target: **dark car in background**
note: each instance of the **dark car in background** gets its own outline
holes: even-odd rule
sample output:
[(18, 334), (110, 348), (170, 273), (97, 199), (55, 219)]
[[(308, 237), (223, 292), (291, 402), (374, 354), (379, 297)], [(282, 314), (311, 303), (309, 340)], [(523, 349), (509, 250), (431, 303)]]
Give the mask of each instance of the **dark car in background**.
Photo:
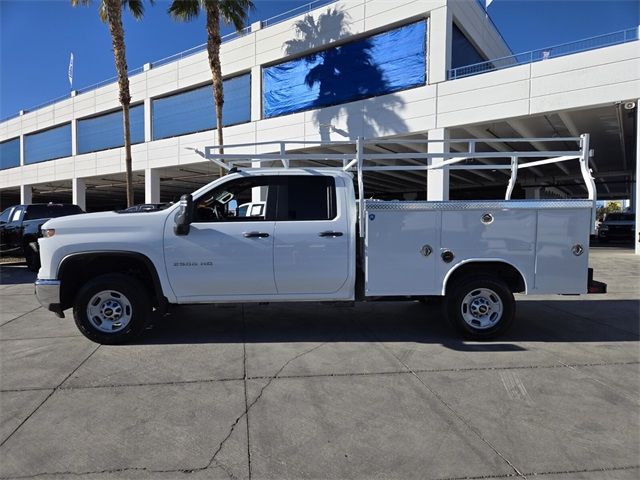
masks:
[(632, 241), (634, 237), (635, 227), (635, 216), (633, 213), (625, 212), (614, 212), (612, 213), (607, 213), (598, 228), (598, 241), (605, 243), (609, 241), (609, 240)]
[(162, 210), (173, 204), (174, 203), (146, 203), (144, 204), (140, 204), (129, 207), (122, 210), (118, 210), (117, 213), (137, 213), (152, 212)]
[(0, 256), (7, 256), (24, 257), (30, 270), (37, 271), (40, 266), (40, 262), (37, 241), (41, 234), (41, 227), (48, 219), (84, 213), (80, 207), (74, 204), (42, 203), (43, 204), (16, 205), (7, 208), (0, 213)]

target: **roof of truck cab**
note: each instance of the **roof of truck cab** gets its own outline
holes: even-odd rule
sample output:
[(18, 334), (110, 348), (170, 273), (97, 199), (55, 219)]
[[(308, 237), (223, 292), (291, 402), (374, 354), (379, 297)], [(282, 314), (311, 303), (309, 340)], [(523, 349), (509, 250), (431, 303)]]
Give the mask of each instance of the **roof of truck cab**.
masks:
[(284, 168), (249, 168), (239, 169), (236, 171), (228, 173), (230, 175), (237, 174), (241, 176), (245, 174), (253, 176), (260, 175), (323, 175), (352, 177), (351, 172), (346, 172), (338, 168)]

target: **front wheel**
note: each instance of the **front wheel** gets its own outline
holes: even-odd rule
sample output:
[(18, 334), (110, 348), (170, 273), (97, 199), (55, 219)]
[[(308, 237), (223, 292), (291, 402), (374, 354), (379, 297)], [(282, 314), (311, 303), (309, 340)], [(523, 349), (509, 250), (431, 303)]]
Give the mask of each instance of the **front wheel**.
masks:
[(90, 280), (78, 293), (75, 300), (73, 310), (76, 325), (84, 336), (95, 342), (102, 344), (119, 344), (132, 340), (143, 332), (145, 328), (152, 311), (149, 297), (144, 286), (136, 279), (130, 276), (122, 274), (105, 274)]
[(492, 276), (478, 276), (463, 280), (453, 286), (451, 292), (446, 295), (444, 307), (449, 322), (455, 329), (466, 337), (479, 340), (487, 340), (495, 337), (505, 332), (512, 325), (515, 315), (515, 301), (511, 291), (502, 279)]

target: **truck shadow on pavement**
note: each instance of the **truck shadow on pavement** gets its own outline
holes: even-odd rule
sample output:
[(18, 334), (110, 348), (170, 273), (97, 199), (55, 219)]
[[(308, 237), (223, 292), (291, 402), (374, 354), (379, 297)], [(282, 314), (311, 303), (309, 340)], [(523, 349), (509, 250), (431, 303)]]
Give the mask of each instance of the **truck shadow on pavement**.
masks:
[[(183, 305), (173, 307), (170, 314), (160, 319), (135, 343), (151, 345), (221, 343), (360, 342), (406, 342), (440, 344), (453, 350), (478, 352), (527, 351), (522, 342), (637, 342), (640, 338), (640, 300), (591, 297), (560, 297), (556, 299), (537, 299), (533, 297), (517, 301), (517, 314), (514, 325), (505, 335), (490, 342), (466, 342), (461, 340), (443, 318), (439, 304), (424, 305), (418, 302), (380, 302), (356, 303), (353, 307), (334, 304), (310, 303), (286, 304)], [(36, 274), (27, 270), (24, 263), (9, 263), (0, 266), (0, 285), (33, 284)], [(52, 321), (73, 322), (71, 310), (66, 310), (66, 319)]]
[(29, 271), (26, 267), (26, 263), (23, 261), (18, 261), (14, 262), (6, 263), (0, 265), (0, 285), (10, 285), (34, 283), (36, 278), (36, 273)]
[(398, 342), (437, 343), (454, 350), (479, 352), (514, 351), (528, 350), (520, 342), (632, 342), (640, 340), (638, 326), (639, 300), (526, 300), (517, 302), (518, 313), (513, 328), (504, 335), (491, 342), (466, 342), (461, 340), (444, 319), (438, 305), (423, 305), (418, 302), (361, 303), (351, 307), (317, 304), (304, 304), (238, 305), (223, 307), (199, 306), (180, 306), (173, 309), (171, 314), (158, 321), (138, 342), (146, 344), (219, 343), (357, 342)]

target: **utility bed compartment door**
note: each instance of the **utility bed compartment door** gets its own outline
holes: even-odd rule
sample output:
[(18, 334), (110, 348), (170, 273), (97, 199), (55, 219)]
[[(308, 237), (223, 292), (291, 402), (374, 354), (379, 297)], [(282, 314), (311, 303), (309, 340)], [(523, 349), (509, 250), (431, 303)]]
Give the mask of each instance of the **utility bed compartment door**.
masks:
[[(587, 293), (588, 259), (589, 236), (591, 219), (591, 209), (559, 209), (557, 210), (538, 210), (538, 217), (537, 241), (534, 289), (528, 293), (543, 294), (551, 293), (570, 294)], [(575, 255), (572, 248), (576, 245), (581, 245), (584, 252), (580, 255)]]
[[(441, 211), (384, 210), (367, 210), (366, 218), (365, 291), (367, 296), (422, 295), (439, 294), (440, 290), (435, 284), (435, 275), (439, 254), (440, 221)], [(424, 255), (430, 249), (430, 255)]]

